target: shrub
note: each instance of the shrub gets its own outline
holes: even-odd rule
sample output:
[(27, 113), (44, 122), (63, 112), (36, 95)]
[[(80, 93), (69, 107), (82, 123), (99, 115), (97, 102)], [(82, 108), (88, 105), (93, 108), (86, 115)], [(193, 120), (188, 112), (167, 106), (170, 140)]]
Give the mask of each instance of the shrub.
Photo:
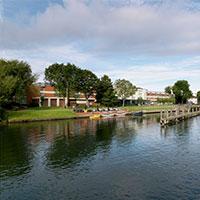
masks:
[(32, 107), (39, 107), (39, 103), (35, 102), (32, 102), (27, 106)]
[(7, 112), (5, 111), (6, 110), (0, 107), (0, 121), (7, 120), (8, 118)]

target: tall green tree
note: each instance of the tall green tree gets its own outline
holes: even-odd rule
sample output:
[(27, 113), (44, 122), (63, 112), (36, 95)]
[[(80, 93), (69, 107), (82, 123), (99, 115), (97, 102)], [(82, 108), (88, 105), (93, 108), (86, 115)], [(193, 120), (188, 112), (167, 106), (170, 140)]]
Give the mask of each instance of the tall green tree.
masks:
[(89, 97), (95, 94), (98, 84), (99, 80), (95, 74), (89, 70), (85, 70), (79, 69), (75, 80), (76, 84), (76, 91), (82, 92), (84, 95), (86, 99), (86, 106), (89, 107)]
[(31, 85), (36, 79), (36, 75), (33, 74), (30, 65), (25, 62), (16, 60), (5, 60), (1, 59), (0, 62), (0, 106), (4, 106), (12, 102), (16, 102), (20, 103), (25, 102), (28, 89)]
[(172, 87), (171, 86), (167, 86), (165, 89), (165, 93), (170, 94), (171, 96), (172, 92)]
[(67, 101), (65, 106), (69, 106), (70, 104), (69, 97), (70, 99), (70, 92), (72, 92), (74, 90), (75, 86), (75, 79), (78, 73), (79, 68), (74, 65), (69, 63), (66, 65), (62, 63), (63, 64), (61, 64), (56, 63), (51, 65), (45, 69), (45, 79), (51, 84), (55, 87), (61, 97), (62, 96)]
[(200, 91), (198, 91), (197, 94), (197, 101), (199, 105), (200, 103)]
[(175, 96), (175, 100), (177, 104), (185, 104), (190, 97), (192, 97), (192, 91), (190, 90), (190, 86), (188, 82), (189, 81), (184, 80), (180, 80), (176, 82), (172, 88), (173, 93)]
[(125, 101), (126, 99), (134, 94), (135, 94), (136, 90), (136, 88), (130, 81), (123, 79), (120, 79), (116, 80), (114, 85), (115, 91), (117, 95), (121, 100), (122, 98), (122, 106), (126, 105), (125, 104)]
[(17, 79), (16, 77), (8, 76), (6, 76), (2, 75), (1, 70), (0, 71), (0, 106), (4, 107), (6, 105), (12, 102), (13, 98), (14, 94), (13, 96), (16, 87)]
[(96, 96), (97, 102), (103, 105), (108, 107), (113, 106), (117, 103), (117, 98), (115, 94), (112, 82), (110, 78), (106, 75), (104, 75), (100, 80), (98, 84), (96, 94), (97, 92)]

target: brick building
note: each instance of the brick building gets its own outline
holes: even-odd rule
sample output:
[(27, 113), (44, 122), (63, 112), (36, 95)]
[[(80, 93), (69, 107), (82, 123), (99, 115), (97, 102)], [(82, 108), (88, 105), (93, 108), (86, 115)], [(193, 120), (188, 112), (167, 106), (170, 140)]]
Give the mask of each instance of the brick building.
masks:
[[(28, 104), (32, 104), (41, 106), (41, 99), (45, 99), (43, 101), (43, 106), (50, 107), (62, 107), (67, 104), (67, 98), (64, 98), (61, 96), (59, 94), (53, 86), (49, 85), (41, 84), (36, 84), (38, 85), (34, 85), (30, 88), (27, 99), (28, 103)], [(73, 96), (77, 96), (75, 97), (70, 97), (69, 102), (70, 100), (70, 106), (77, 105), (86, 105), (86, 100), (85, 96), (81, 93), (77, 93)], [(89, 103), (91, 106), (95, 104), (96, 101), (95, 96), (91, 96), (89, 99)]]
[(159, 98), (160, 99), (167, 99), (171, 98), (171, 95), (168, 94), (164, 92), (159, 92), (151, 91), (147, 91), (147, 100), (151, 102), (157, 102)]

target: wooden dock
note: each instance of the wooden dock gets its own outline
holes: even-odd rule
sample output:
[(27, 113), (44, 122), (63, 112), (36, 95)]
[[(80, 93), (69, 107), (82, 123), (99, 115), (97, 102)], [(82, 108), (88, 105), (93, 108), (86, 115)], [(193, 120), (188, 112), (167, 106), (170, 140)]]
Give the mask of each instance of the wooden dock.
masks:
[(173, 124), (186, 119), (200, 115), (200, 106), (191, 106), (185, 105), (187, 106), (178, 106), (174, 109), (173, 110), (169, 110), (161, 111), (160, 116), (160, 122), (161, 126), (163, 126)]

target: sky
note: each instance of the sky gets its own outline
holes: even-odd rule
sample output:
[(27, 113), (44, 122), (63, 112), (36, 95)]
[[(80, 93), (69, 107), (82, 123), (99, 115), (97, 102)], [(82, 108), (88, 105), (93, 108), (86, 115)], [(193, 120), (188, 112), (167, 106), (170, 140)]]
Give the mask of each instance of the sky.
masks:
[(0, 58), (9, 59), (17, 59), (26, 61), (31, 65), (33, 72), (39, 74), (39, 82), (44, 79), (44, 72), (45, 68), (54, 63), (72, 63), (82, 68), (90, 69), (100, 77), (105, 74), (109, 75), (113, 81), (124, 78), (130, 80), (134, 85), (156, 91), (163, 91), (166, 86), (173, 85), (175, 81), (184, 79), (189, 81), (193, 92), (200, 91), (200, 0), (0, 0)]

